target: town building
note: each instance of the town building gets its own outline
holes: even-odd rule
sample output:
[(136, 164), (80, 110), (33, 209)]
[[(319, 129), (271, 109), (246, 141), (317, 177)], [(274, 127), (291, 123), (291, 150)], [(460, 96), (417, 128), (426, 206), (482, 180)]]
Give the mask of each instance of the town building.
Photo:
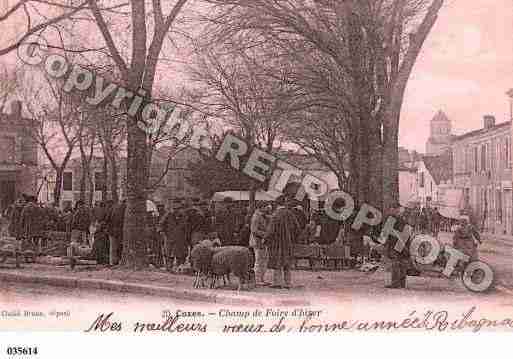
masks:
[(442, 154), (446, 151), (450, 150), (453, 137), (452, 132), (452, 127), (451, 122), (447, 116), (444, 112), (440, 110), (433, 118), (430, 123), (430, 136), (427, 141), (426, 146), (426, 155), (431, 156), (437, 156)]
[(404, 165), (399, 165), (399, 201), (401, 205), (406, 207), (411, 206), (411, 204), (418, 201), (417, 171), (416, 167), (412, 166), (408, 166), (407, 163)]
[(37, 145), (30, 133), (30, 129), (33, 124), (33, 121), (24, 117), (22, 113), (22, 103), (18, 101), (14, 101), (11, 105), (11, 109), (10, 113), (0, 113), (0, 210), (2, 210), (15, 201), (20, 194), (36, 195), (37, 191), (37, 166), (38, 162)]
[(452, 145), (454, 173), (454, 184), (463, 189), (464, 207), (471, 209), (471, 215), (477, 223), (483, 230), (499, 234), (513, 235), (512, 200), (512, 166), (511, 121), (497, 124), (494, 116), (488, 115), (483, 117), (483, 127), (457, 137), (453, 141)]
[[(158, 204), (162, 204), (171, 207), (187, 199), (194, 201), (201, 199), (200, 193), (188, 183), (186, 179), (190, 174), (188, 167), (188, 162), (197, 160), (199, 155), (195, 149), (185, 148), (170, 155), (170, 151), (176, 151), (168, 147), (163, 147), (153, 153), (149, 182), (149, 199)], [(60, 207), (73, 206), (80, 198), (81, 192), (82, 167), (80, 158), (72, 158), (63, 174), (62, 190)], [(92, 188), (88, 181), (85, 180), (84, 199), (92, 198), (92, 202), (112, 199), (111, 187), (104, 175), (104, 157), (96, 156), (92, 158), (90, 170), (92, 179)], [(55, 184), (55, 176), (50, 170), (45, 182), (41, 184), (39, 199), (43, 202), (53, 202), (52, 194)], [(122, 157), (118, 161), (118, 195), (121, 200), (126, 197), (126, 158)]]

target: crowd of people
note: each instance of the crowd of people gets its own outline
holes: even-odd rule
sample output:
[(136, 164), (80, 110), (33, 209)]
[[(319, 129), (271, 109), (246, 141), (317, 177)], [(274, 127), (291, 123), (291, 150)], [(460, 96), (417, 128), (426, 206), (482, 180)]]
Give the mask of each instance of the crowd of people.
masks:
[[(454, 231), (452, 246), (454, 249), (458, 250), (469, 257), (470, 261), (478, 260), (478, 247), (481, 243), (481, 238), (479, 232), (468, 215), (462, 215), (458, 218), (443, 223), (441, 215), (435, 207), (432, 211), (428, 206), (421, 210), (417, 208), (412, 209), (404, 208), (397, 204), (395, 207), (390, 209), (389, 216), (393, 216), (397, 220), (394, 226), (399, 232), (403, 231), (405, 225), (409, 225), (414, 229), (414, 233), (427, 234), (436, 237), (440, 229), (441, 224), (449, 226), (448, 231)], [(406, 277), (413, 272), (415, 276), (420, 274), (418, 270), (412, 264), (411, 254), (408, 249), (411, 243), (412, 237), (402, 246), (397, 246), (398, 237), (391, 237), (385, 244), (385, 256), (390, 259), (391, 265), (391, 282), (385, 287), (393, 289), (401, 289), (406, 288)], [(445, 268), (448, 254), (441, 251), (435, 263)], [(462, 270), (461, 263), (458, 263), (456, 275)], [(404, 248), (399, 251), (398, 248)]]
[(419, 204), (413, 208), (406, 208), (404, 215), (407, 223), (414, 228), (416, 232), (426, 233), (430, 233), (436, 236), (441, 229), (446, 227), (448, 220), (441, 215), (437, 207), (426, 206), (421, 208)]
[[(167, 209), (163, 206), (158, 206), (158, 212), (147, 212), (145, 240), (148, 260), (153, 266), (175, 272), (185, 265), (193, 246), (207, 239), (220, 246), (241, 246), (249, 248), (254, 258), (254, 272), (257, 285), (288, 289), (291, 285), (291, 271), (294, 260), (294, 244), (328, 245), (340, 241), (349, 246), (351, 255), (357, 255), (365, 252), (362, 242), (362, 233), (349, 231), (337, 221), (319, 211), (312, 210), (306, 211), (301, 203), (283, 196), (273, 203), (257, 202), (256, 207), (252, 212), (243, 202), (236, 202), (229, 198), (221, 202), (197, 202), (185, 201), (180, 205)], [(91, 247), (90, 257), (100, 264), (118, 265), (122, 256), (124, 219), (126, 208), (125, 201), (116, 202), (111, 201), (99, 202), (90, 207), (82, 201), (77, 201), (74, 208), (68, 206), (62, 210), (54, 204), (44, 205), (38, 204), (35, 197), (25, 195), (4, 211), (3, 216), (8, 219), (8, 231), (11, 236), (21, 240), (24, 245), (32, 245), (39, 239), (44, 239), (52, 231), (66, 233), (71, 243)], [(444, 220), (437, 208), (403, 208), (399, 208), (393, 213), (402, 223), (411, 225), (417, 233), (428, 233), (436, 235), (444, 224)], [(406, 274), (402, 263), (408, 258), (389, 251), (388, 256), (394, 260), (395, 265), (392, 269), (393, 287), (404, 287)], [(464, 246), (469, 230), (467, 225), (456, 237), (459, 247)], [(272, 283), (266, 282), (266, 272), (272, 270)]]

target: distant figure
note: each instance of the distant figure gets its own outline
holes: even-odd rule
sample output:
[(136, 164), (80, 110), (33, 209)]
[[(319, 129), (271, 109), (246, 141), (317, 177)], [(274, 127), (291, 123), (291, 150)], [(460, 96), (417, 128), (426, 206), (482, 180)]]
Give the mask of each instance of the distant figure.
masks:
[(421, 233), (426, 233), (428, 230), (428, 226), (429, 220), (428, 215), (428, 211), (426, 207), (423, 207), (421, 211), (419, 217), (419, 225)]
[(126, 208), (126, 200), (123, 201), (113, 206), (110, 215), (108, 219), (109, 231), (110, 251), (109, 256), (111, 265), (115, 265), (119, 264), (122, 255), (123, 247), (123, 237), (124, 223)]
[(27, 196), (27, 202), (21, 213), (21, 226), (22, 234), (23, 238), (29, 241), (32, 245), (36, 244), (37, 239), (41, 237), (44, 225), (43, 220), (43, 211), (40, 207), (36, 202), (36, 198), (33, 196)]
[(106, 221), (100, 221), (94, 236), (93, 251), (96, 260), (98, 264), (102, 264), (106, 265), (110, 264), (109, 253), (109, 242), (108, 229), (108, 225)]
[[(386, 252), (392, 263), (391, 267), (391, 284), (386, 286), (386, 288), (393, 289), (402, 289), (406, 288), (407, 271), (409, 259), (409, 254), (408, 250), (409, 246), (407, 242), (401, 251), (397, 251), (395, 247), (398, 241), (398, 238), (394, 236), (389, 236), (386, 241), (385, 248)], [(397, 221), (394, 227), (401, 232), (407, 223), (401, 210), (401, 207), (398, 203), (396, 206), (390, 209), (389, 217), (394, 217)]]
[(462, 252), (466, 255), (470, 257), (470, 261), (478, 261), (478, 245), (481, 244), (481, 239), (479, 233), (471, 223), (468, 216), (461, 216), (460, 223), (454, 235), (453, 240), (453, 244), (454, 248)]
[(442, 216), (439, 211), (437, 207), (435, 207), (432, 212), (431, 215), (431, 230), (434, 236), (437, 237), (440, 229), (440, 225), (442, 220)]
[(89, 244), (88, 238), (89, 234), (89, 230), (91, 223), (91, 215), (89, 210), (86, 206), (84, 202), (80, 200), (81, 201), (77, 201), (75, 209), (73, 213), (71, 225), (72, 242), (83, 244)]

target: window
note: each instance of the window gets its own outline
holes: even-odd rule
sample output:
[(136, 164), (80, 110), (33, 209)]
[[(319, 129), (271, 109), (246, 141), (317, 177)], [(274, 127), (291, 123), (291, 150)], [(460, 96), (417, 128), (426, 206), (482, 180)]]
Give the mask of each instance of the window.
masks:
[(467, 173), (471, 171), (470, 166), (470, 151), (468, 147), (466, 147), (464, 152), (465, 160), (465, 167), (464, 172)]
[(103, 172), (95, 172), (94, 177), (94, 185), (95, 191), (105, 191), (106, 189), (105, 177)]
[(72, 191), (73, 189), (72, 180), (73, 182), (73, 176), (72, 172), (64, 172), (63, 175), (63, 182), (62, 180), (63, 186), (63, 190), (66, 191)]
[(14, 137), (10, 137), (4, 136), (6, 137), (0, 137), (0, 163), (14, 163), (15, 161), (15, 141)]
[(488, 190), (485, 188), (484, 187), (483, 194), (483, 214), (484, 218), (488, 218)]
[(424, 172), (422, 172), (418, 175), (420, 175), (419, 182), (419, 186), (420, 188), (424, 188), (425, 182), (425, 177)]
[(487, 157), (486, 155), (487, 166), (487, 170), (490, 171), (492, 170), (492, 154), (491, 143), (487, 143), (486, 146), (486, 151)]
[(478, 147), (474, 147), (474, 172), (477, 173), (479, 169), (478, 152)]
[(502, 194), (500, 190), (497, 190), (496, 193), (496, 205), (497, 221), (501, 223), (502, 223)]
[(487, 164), (486, 149), (486, 145), (484, 144), (482, 145), (481, 146), (481, 171), (484, 172), (487, 170)]
[(511, 168), (511, 153), (510, 144), (510, 140), (507, 136), (507, 138), (505, 138), (505, 147), (504, 151), (505, 155), (505, 168)]

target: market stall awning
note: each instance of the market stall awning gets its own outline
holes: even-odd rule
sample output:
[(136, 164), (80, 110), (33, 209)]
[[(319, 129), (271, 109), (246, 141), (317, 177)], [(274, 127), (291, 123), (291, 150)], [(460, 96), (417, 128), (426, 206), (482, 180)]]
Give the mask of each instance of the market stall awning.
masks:
[[(230, 198), (235, 201), (249, 201), (249, 191), (225, 191), (223, 192), (217, 192), (213, 195), (212, 200), (218, 202), (222, 201), (227, 198)], [(261, 191), (257, 191), (254, 198), (258, 201), (275, 201), (278, 197), (276, 194), (268, 192)]]
[(437, 208), (439, 212), (443, 217), (451, 219), (460, 219), (461, 216), (460, 209), (456, 207), (447, 207), (441, 206)]

